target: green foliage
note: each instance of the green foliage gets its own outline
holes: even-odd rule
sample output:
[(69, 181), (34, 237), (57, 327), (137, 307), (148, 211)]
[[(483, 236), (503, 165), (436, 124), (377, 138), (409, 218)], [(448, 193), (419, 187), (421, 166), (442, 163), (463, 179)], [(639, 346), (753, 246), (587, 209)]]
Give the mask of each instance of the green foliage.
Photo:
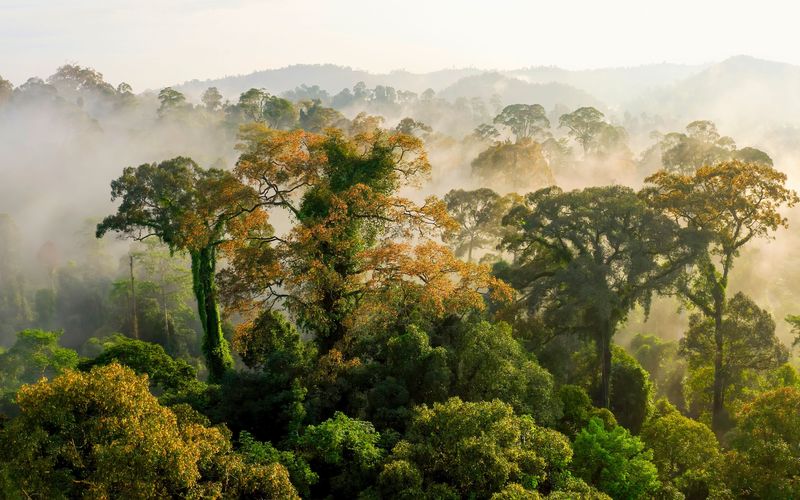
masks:
[(287, 469), (291, 481), (301, 496), (306, 497), (310, 496), (310, 489), (318, 480), (318, 475), (312, 471), (307, 462), (295, 452), (278, 450), (269, 442), (260, 442), (254, 439), (252, 435), (246, 431), (242, 431), (238, 437), (239, 447), (238, 451), (248, 463), (264, 465), (279, 463)]
[[(22, 245), (19, 229), (10, 216), (6, 214), (0, 213), (0, 339), (4, 340), (16, 332), (28, 326), (31, 318), (31, 312), (25, 292), (25, 280), (22, 270)], [(36, 326), (49, 327), (43, 321)], [(0, 104), (3, 98), (0, 94)]]
[[(698, 229), (698, 242), (702, 248), (691, 268), (687, 268), (675, 286), (683, 299), (713, 323), (713, 362), (712, 427), (719, 436), (729, 425), (729, 415), (725, 406), (726, 367), (723, 359), (726, 348), (723, 316), (730, 305), (727, 295), (729, 277), (734, 261), (744, 246), (755, 238), (766, 237), (781, 227), (786, 227), (787, 221), (780, 211), (781, 206), (793, 207), (800, 199), (793, 190), (786, 188), (786, 175), (765, 164), (748, 163), (735, 160), (698, 168), (691, 176), (661, 171), (645, 179), (653, 186), (643, 190), (642, 197), (685, 226)], [(765, 326), (763, 315), (758, 313), (757, 307), (741, 297), (737, 302), (737, 307), (755, 312), (754, 319), (759, 319)], [(731, 330), (729, 321), (728, 331), (738, 337), (737, 328)], [(703, 322), (698, 319), (694, 324), (699, 326)], [(699, 340), (706, 335), (695, 335)], [(764, 340), (770, 340), (768, 332)], [(697, 347), (707, 343), (700, 341)], [(755, 358), (763, 360), (763, 355)], [(750, 320), (743, 318), (745, 324)]]
[(375, 480), (384, 451), (377, 446), (381, 436), (369, 422), (352, 419), (338, 411), (333, 417), (317, 425), (308, 426), (297, 442), (303, 456), (320, 476), (320, 483), (312, 490), (321, 497), (328, 494), (350, 498), (355, 497), (357, 493), (367, 488)]
[(280, 312), (269, 310), (263, 312), (251, 323), (240, 327), (237, 331), (234, 341), (234, 347), (246, 366), (251, 369), (274, 373), (284, 373), (290, 378), (298, 375), (307, 368), (313, 355), (311, 347), (301, 340), (300, 336), (292, 324), (288, 322)]
[(303, 404), (307, 391), (299, 379), (288, 378), (282, 373), (257, 373), (231, 370), (225, 374), (218, 384), (203, 386), (168, 399), (169, 402), (185, 402), (208, 416), (215, 423), (223, 423), (235, 433), (245, 430), (250, 431), (257, 439), (278, 442), (297, 438), (306, 415), (306, 410)]
[(661, 136), (657, 145), (661, 155), (661, 161), (665, 170), (682, 174), (692, 174), (697, 168), (707, 165), (714, 165), (722, 161), (734, 159), (750, 163), (757, 163), (771, 167), (773, 163), (772, 159), (764, 152), (755, 148), (747, 147), (738, 150), (734, 141), (731, 137), (720, 135), (714, 123), (707, 120), (698, 120), (688, 124), (685, 133), (674, 132)]
[(33, 383), (43, 377), (52, 377), (77, 366), (78, 362), (78, 354), (73, 350), (59, 346), (59, 342), (62, 332), (51, 332), (33, 329), (29, 329), (18, 333), (14, 344), (8, 349), (0, 353), (0, 410), (7, 412), (15, 412), (12, 403), (17, 390), (24, 384)]
[(298, 112), (293, 103), (285, 99), (270, 94), (263, 89), (251, 88), (240, 95), (238, 106), (239, 110), (248, 120), (258, 122), (267, 123), (271, 127), (277, 129), (291, 128), (297, 122), (298, 116)]
[(599, 419), (593, 417), (587, 427), (580, 432), (574, 442), (574, 455), (572, 468), (576, 475), (615, 498), (638, 499), (649, 498), (659, 489), (658, 472), (652, 461), (653, 455), (652, 450), (647, 450), (640, 439), (630, 434), (627, 430), (619, 426), (607, 429)]
[(631, 340), (630, 348), (632, 355), (649, 374), (655, 388), (656, 396), (665, 397), (672, 403), (681, 408), (686, 407), (683, 393), (683, 381), (686, 370), (686, 361), (679, 354), (679, 343), (675, 341), (666, 341), (654, 335), (638, 334)]
[(542, 189), (526, 196), (524, 205), (517, 205), (504, 217), (504, 223), (512, 227), (514, 232), (504, 238), (503, 246), (515, 254), (517, 262), (500, 275), (520, 291), (528, 316), (541, 317), (546, 324), (556, 325), (560, 333), (577, 333), (594, 341), (598, 354), (601, 376), (600, 406), (609, 407), (611, 367), (611, 340), (618, 327), (637, 304), (648, 308), (653, 294), (668, 290), (686, 263), (690, 262), (694, 254), (692, 243), (673, 221), (645, 204), (631, 188), (619, 186), (589, 188), (567, 192), (555, 187)]
[(532, 415), (539, 425), (552, 425), (561, 415), (560, 402), (555, 394), (553, 378), (549, 373), (538, 365), (513, 336), (511, 328), (508, 324), (482, 321), (467, 326), (456, 339), (453, 348), (454, 394), (468, 401), (487, 401), (498, 399), (511, 405), (518, 414)]
[(116, 364), (93, 368), (89, 373), (70, 371), (54, 379), (23, 387), (19, 394), (20, 415), (5, 426), (1, 436), (4, 477), (12, 487), (31, 496), (46, 498), (111, 497), (141, 498), (201, 496), (298, 498), (284, 467), (277, 464), (248, 465), (233, 451), (227, 434), (220, 429), (206, 427), (183, 409), (177, 414), (159, 404), (149, 392), (146, 378), (136, 376), (133, 371)]
[(346, 119), (340, 112), (332, 108), (326, 107), (318, 100), (299, 102), (299, 126), (304, 130), (311, 132), (320, 133), (329, 127), (342, 126)]
[(565, 470), (572, 454), (568, 440), (557, 432), (538, 426), (528, 417), (517, 417), (510, 406), (500, 401), (468, 403), (452, 397), (448, 402), (418, 407), (403, 440), (396, 445), (380, 477), (379, 485), (386, 496), (410, 496), (424, 490), (431, 497), (431, 491), (444, 481), (457, 495), (473, 495), (478, 498), (488, 498), (511, 483), (518, 483), (530, 490), (549, 490)]
[[(761, 308), (745, 295), (740, 292), (728, 300), (719, 331), (723, 347), (719, 377), (725, 399), (729, 406), (746, 399), (760, 385), (756, 375), (779, 367), (788, 360), (788, 351), (775, 334), (775, 324), (770, 313)], [(716, 349), (715, 324), (712, 318), (694, 313), (690, 318), (688, 331), (680, 344), (680, 351), (688, 360), (690, 372), (689, 384), (687, 388), (693, 414), (698, 416), (707, 410), (710, 402), (706, 396), (714, 383), (709, 375), (714, 365), (714, 357)]]
[(473, 250), (495, 246), (503, 235), (502, 218), (512, 201), (506, 197), (502, 197), (487, 187), (471, 191), (466, 191), (459, 189), (450, 190), (445, 196), (444, 200), (449, 214), (460, 224), (459, 231), (446, 235), (446, 241), (453, 246), (455, 254), (460, 257), (466, 256), (470, 263), (473, 259)]
[(428, 403), (445, 399), (450, 391), (452, 375), (448, 362), (448, 354), (444, 347), (431, 347), (428, 335), (415, 325), (410, 325), (403, 334), (391, 337), (385, 344), (385, 352), (382, 366), (376, 368), (382, 378), (368, 392), (368, 410), (372, 420), (380, 429), (389, 428), (402, 431), (411, 414), (411, 408), (417, 404)]
[(759, 396), (753, 401), (745, 405), (737, 416), (737, 426), (731, 438), (732, 450), (726, 454), (726, 481), (734, 495), (741, 497), (758, 498), (794, 498), (800, 496), (800, 470), (797, 465), (800, 460), (800, 390), (786, 387), (767, 392)]
[(158, 110), (159, 116), (163, 117), (181, 110), (189, 106), (186, 102), (185, 96), (180, 92), (175, 90), (170, 87), (166, 87), (159, 91), (158, 98), (160, 105)]
[(254, 192), (237, 181), (231, 173), (217, 169), (202, 169), (190, 158), (178, 157), (167, 161), (125, 168), (122, 175), (111, 183), (112, 200), (122, 199), (115, 215), (108, 216), (97, 226), (96, 235), (98, 239), (109, 232), (118, 232), (136, 240), (142, 240), (150, 236), (156, 237), (169, 247), (170, 251), (188, 251), (191, 257), (193, 288), (204, 333), (202, 344), (211, 381), (218, 381), (234, 363), (226, 340), (223, 335), (215, 281), (217, 249), (233, 227), (259, 216)]
[(201, 100), (208, 111), (215, 111), (222, 107), (222, 103), (223, 97), (219, 91), (216, 87), (210, 87), (202, 94)]
[(559, 126), (568, 129), (568, 134), (581, 145), (585, 155), (591, 149), (598, 136), (607, 125), (604, 120), (604, 114), (592, 107), (582, 107), (570, 113), (562, 115), (559, 119)]
[(539, 188), (556, 184), (553, 174), (542, 152), (541, 144), (528, 139), (516, 143), (504, 142), (498, 142), (490, 146), (479, 154), (471, 163), (473, 173), (482, 180), (501, 187), (510, 185), (516, 187)]
[(612, 354), (611, 383), (611, 402), (610, 409), (614, 414), (618, 423), (626, 428), (634, 434), (638, 434), (643, 424), (651, 412), (653, 393), (653, 389), (647, 372), (641, 367), (637, 361), (618, 346), (614, 346)]
[(167, 391), (180, 392), (197, 383), (196, 370), (183, 360), (171, 358), (160, 345), (116, 335), (98, 342), (104, 350), (93, 359), (85, 360), (80, 363), (79, 368), (84, 371), (90, 371), (93, 367), (119, 363), (132, 369), (138, 374), (147, 374), (151, 385), (161, 391)]
[[(548, 115), (540, 105), (502, 104), (510, 93), (490, 99), (448, 99), (361, 83), (332, 97), (318, 86), (301, 86), (279, 97), (251, 88), (231, 104), (212, 86), (196, 107), (174, 88), (136, 96), (124, 82), (115, 89), (95, 70), (66, 64), (47, 80), (33, 79), (16, 89), (0, 78), (0, 111), (11, 117), (32, 104), (57, 107), (93, 123), (67, 122), (106, 138), (111, 111), (151, 118), (144, 135), (172, 142), (177, 134), (196, 134), (197, 157), (220, 158), (209, 170), (184, 157), (127, 169), (111, 185), (119, 209), (96, 226), (98, 237), (110, 231), (154, 244), (132, 246), (134, 284), (99, 241), (42, 245), (32, 275), (19, 232), (8, 217), (0, 215), (0, 339), (8, 350), (0, 349), (0, 498), (389, 498), (426, 499), (799, 498), (800, 377), (767, 312), (743, 295), (727, 296), (730, 270), (744, 245), (787, 224), (781, 207), (799, 201), (767, 154), (754, 148), (739, 149), (709, 121), (692, 122), (684, 134), (652, 135), (659, 141), (644, 154), (643, 167), (668, 169), (647, 178), (651, 186), (637, 193), (623, 186), (637, 181), (622, 171), (632, 163), (627, 132), (596, 109), (555, 107)], [(576, 172), (606, 175), (611, 185), (566, 192), (552, 186), (529, 194), (500, 196), (490, 189), (456, 190), (418, 205), (406, 190), (431, 172), (426, 145), (436, 161), (468, 162), (481, 182), (502, 191), (554, 184), (553, 169), (574, 185)], [(680, 344), (647, 334), (633, 337), (628, 355), (612, 341), (632, 310), (647, 309), (655, 295), (678, 295), (691, 310), (689, 330)], [(221, 168), (228, 148), (240, 126), (239, 159), (233, 172)], [(660, 126), (659, 117), (624, 117), (634, 134)], [(197, 381), (204, 353), (210, 382)], [(12, 345), (11, 334), (31, 326), (65, 331), (23, 330)], [(674, 402), (680, 411), (663, 401), (652, 405), (653, 392)], [(242, 366), (237, 371), (227, 341), (231, 340)], [(291, 221), (276, 234), (268, 220)], [(58, 342), (94, 356), (84, 360)], [(571, 144), (583, 148), (583, 162), (572, 153)], [(550, 131), (550, 122), (560, 117), (561, 132)], [(789, 323), (800, 331), (800, 317), (788, 316)], [(719, 425), (727, 410), (738, 417)], [(721, 444), (704, 422), (714, 422)]]
[(511, 483), (499, 492), (493, 494), (490, 498), (492, 500), (538, 500), (543, 497), (536, 491), (526, 489), (518, 483)]
[(550, 123), (548, 119), (544, 108), (538, 104), (529, 105), (523, 104), (514, 104), (505, 107), (493, 120), (495, 124), (503, 125), (509, 128), (514, 135), (517, 142), (525, 139), (534, 138), (538, 140), (546, 139), (549, 132)]
[(606, 428), (611, 428), (617, 425), (614, 415), (606, 409), (595, 408), (592, 404), (586, 390), (581, 387), (573, 385), (561, 385), (558, 390), (558, 395), (562, 405), (562, 416), (559, 420), (556, 427), (559, 431), (571, 438), (574, 439), (579, 432), (588, 425), (589, 421), (593, 418), (598, 418), (603, 421)]
[(709, 427), (682, 415), (673, 407), (662, 401), (657, 415), (644, 426), (640, 436), (647, 446), (653, 450), (653, 462), (659, 470), (659, 477), (663, 484), (673, 485), (687, 498), (707, 498), (710, 493), (718, 489), (721, 478), (721, 455), (716, 437)]

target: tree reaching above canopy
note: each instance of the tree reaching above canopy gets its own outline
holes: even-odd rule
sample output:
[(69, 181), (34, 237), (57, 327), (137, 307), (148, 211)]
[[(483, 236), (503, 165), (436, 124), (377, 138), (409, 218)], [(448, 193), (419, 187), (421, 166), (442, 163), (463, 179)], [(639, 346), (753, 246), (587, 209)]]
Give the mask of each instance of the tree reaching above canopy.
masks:
[(505, 107), (494, 119), (493, 123), (506, 126), (511, 130), (514, 135), (517, 142), (526, 139), (534, 139), (541, 140), (546, 139), (549, 133), (550, 123), (545, 110), (541, 105), (537, 104), (530, 105), (522, 104), (514, 104)]
[(210, 87), (202, 94), (201, 100), (208, 111), (216, 111), (222, 107), (223, 97), (222, 95), (216, 87)]
[[(231, 268), (225, 279), (226, 296), (232, 305), (242, 308), (259, 296), (269, 307), (281, 300), (292, 311), (300, 326), (314, 333), (323, 354), (343, 338), (356, 317), (353, 313), (366, 297), (385, 290), (390, 283), (418, 281), (424, 285), (433, 282), (442, 284), (439, 264), (447, 266), (442, 276), (455, 272), (473, 286), (474, 268), (465, 265), (457, 266), (445, 256), (450, 252), (426, 242), (415, 249), (403, 241), (416, 237), (426, 238), (454, 226), (442, 202), (431, 197), (422, 206), (395, 194), (404, 186), (418, 184), (431, 169), (419, 138), (400, 133), (390, 133), (365, 123), (352, 138), (335, 129), (319, 135), (302, 131), (278, 132), (256, 124), (243, 129), (241, 155), (235, 171), (238, 176), (255, 189), (263, 206), (287, 210), (296, 223), (287, 236), (272, 239), (273, 246), (264, 245), (264, 240), (243, 240), (234, 255)], [(415, 266), (414, 252), (423, 252), (429, 257), (423, 266), (435, 266), (438, 270)], [(253, 262), (275, 262), (272, 267), (255, 268)], [(492, 281), (487, 272), (484, 279), (474, 285), (480, 288)]]
[(454, 189), (445, 194), (444, 201), (451, 216), (460, 226), (458, 231), (446, 235), (446, 241), (454, 246), (454, 251), (457, 256), (462, 257), (466, 254), (468, 263), (473, 261), (473, 250), (482, 248), (498, 242), (503, 233), (502, 218), (512, 202), (508, 197), (502, 197), (492, 190), (487, 188), (482, 188), (471, 191), (467, 191), (460, 189)]
[(587, 154), (599, 133), (608, 125), (604, 120), (604, 114), (593, 107), (581, 107), (570, 113), (562, 115), (559, 119), (559, 126), (568, 129), (568, 134), (577, 142), (582, 146), (585, 156)]
[(208, 365), (209, 375), (212, 380), (219, 380), (225, 370), (232, 366), (232, 360), (227, 343), (222, 334), (215, 278), (217, 250), (235, 234), (257, 231), (269, 231), (266, 221), (266, 213), (260, 209), (260, 202), (252, 189), (241, 184), (231, 173), (216, 169), (203, 170), (190, 158), (178, 157), (168, 161), (125, 168), (121, 177), (112, 182), (112, 199), (122, 199), (116, 214), (106, 217), (97, 227), (96, 233), (98, 238), (109, 232), (116, 232), (139, 241), (153, 236), (167, 244), (171, 251), (187, 251), (192, 258), (193, 286), (204, 331), (203, 349)]
[(607, 408), (609, 404), (611, 368), (611, 339), (617, 328), (638, 303), (648, 308), (652, 294), (668, 288), (683, 267), (693, 257), (693, 248), (672, 220), (645, 205), (632, 189), (618, 185), (565, 192), (558, 188), (546, 188), (527, 195), (524, 204), (515, 206), (503, 220), (514, 231), (504, 239), (503, 246), (516, 255), (516, 261), (507, 272), (500, 274), (521, 292), (519, 300), (531, 316), (545, 315), (550, 323), (563, 330), (581, 333), (595, 340), (601, 364), (601, 384), (600, 405)]
[(170, 87), (167, 87), (159, 91), (158, 98), (160, 105), (158, 112), (159, 116), (166, 116), (168, 113), (185, 108), (188, 104), (184, 94)]
[(656, 153), (660, 156), (660, 165), (667, 171), (678, 174), (690, 175), (697, 169), (705, 165), (714, 165), (722, 161), (735, 160), (751, 163), (758, 163), (772, 167), (774, 163), (767, 153), (752, 147), (737, 148), (735, 141), (731, 137), (721, 136), (713, 122), (706, 120), (696, 120), (687, 125), (684, 132), (672, 132), (662, 135), (654, 132), (657, 142), (644, 155)]
[(779, 211), (784, 206), (793, 207), (799, 200), (795, 192), (785, 187), (786, 175), (763, 163), (744, 163), (736, 159), (698, 168), (691, 176), (661, 171), (645, 179), (651, 186), (643, 191), (643, 196), (652, 205), (684, 227), (702, 234), (703, 251), (693, 267), (676, 282), (678, 291), (686, 301), (714, 322), (714, 377), (712, 419), (714, 431), (721, 432), (725, 419), (723, 396), (724, 384), (723, 352), (725, 341), (723, 321), (727, 303), (727, 286), (734, 261), (744, 246), (756, 238), (767, 237), (779, 228), (787, 226), (787, 220)]
[(512, 186), (516, 189), (523, 188), (530, 188), (534, 189), (555, 184), (554, 176), (543, 154), (542, 145), (528, 138), (516, 143), (506, 142), (496, 142), (480, 153), (471, 163), (472, 171), (482, 180), (496, 186), (498, 189)]
[[(762, 372), (779, 367), (788, 360), (789, 355), (788, 351), (775, 334), (775, 323), (770, 313), (761, 308), (743, 293), (739, 292), (726, 302), (720, 331), (722, 338), (722, 369), (719, 375), (722, 384), (723, 404), (725, 404), (724, 396), (730, 393), (730, 387), (742, 387), (748, 375), (754, 372)], [(697, 313), (690, 316), (689, 328), (680, 344), (681, 353), (688, 358), (690, 370), (699, 372), (705, 369), (713, 369), (715, 356), (714, 319)], [(712, 391), (714, 387), (704, 387), (704, 392)]]
[(280, 129), (289, 128), (296, 123), (299, 115), (293, 103), (280, 97), (272, 95), (263, 89), (252, 88), (241, 94), (237, 105), (239, 109), (245, 116), (248, 120), (268, 124), (273, 128)]
[(0, 106), (6, 102), (11, 98), (13, 91), (13, 85), (7, 80), (0, 76)]

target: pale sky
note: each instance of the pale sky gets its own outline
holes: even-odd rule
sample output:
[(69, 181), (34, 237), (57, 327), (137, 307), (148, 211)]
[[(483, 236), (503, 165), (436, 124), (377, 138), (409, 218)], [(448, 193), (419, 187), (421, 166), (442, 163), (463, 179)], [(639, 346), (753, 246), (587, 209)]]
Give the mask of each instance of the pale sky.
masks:
[(800, 65), (799, 9), (789, 0), (738, 1), (670, 0), (550, 0), (544, 1), (476, 0), (293, 0), (137, 0), (0, 0), (0, 75), (18, 85), (31, 76), (46, 77), (65, 62), (97, 68), (114, 85), (126, 80), (136, 92), (193, 79), (212, 78), (301, 63), (334, 63), (377, 72), (401, 69), (418, 72), (457, 67), (508, 69), (539, 65), (555, 65), (572, 69), (635, 65), (661, 62), (692, 63), (714, 62), (740, 53)]

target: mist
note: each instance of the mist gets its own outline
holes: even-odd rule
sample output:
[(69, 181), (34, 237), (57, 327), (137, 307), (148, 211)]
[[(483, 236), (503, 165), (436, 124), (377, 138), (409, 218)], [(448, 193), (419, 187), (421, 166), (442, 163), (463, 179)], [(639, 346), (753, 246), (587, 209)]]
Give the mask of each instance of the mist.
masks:
[[(93, 224), (115, 208), (109, 197), (109, 184), (125, 167), (188, 155), (203, 166), (230, 168), (235, 164), (238, 123), (220, 111), (208, 112), (199, 99), (207, 87), (222, 88), (223, 105), (233, 105), (246, 87), (264, 88), (295, 103), (314, 98), (352, 120), (359, 112), (383, 117), (382, 127), (392, 128), (408, 116), (430, 128), (416, 132), (423, 137), (434, 171), (421, 190), (410, 190), (406, 195), (419, 199), (431, 194), (441, 197), (451, 190), (488, 187), (500, 193), (525, 193), (544, 186), (525, 176), (483, 178), (476, 174), (471, 163), (493, 142), (472, 137), (474, 128), (491, 121), (508, 104), (542, 104), (551, 120), (547, 136), (561, 141), (572, 151), (559, 163), (550, 158), (548, 166), (557, 185), (569, 190), (595, 185), (619, 184), (639, 188), (653, 167), (646, 167), (644, 156), (654, 143), (653, 134), (681, 131), (689, 122), (700, 119), (713, 121), (722, 135), (731, 136), (739, 147), (752, 146), (769, 154), (777, 168), (789, 175), (789, 185), (797, 188), (800, 153), (800, 102), (792, 90), (800, 79), (800, 68), (739, 56), (716, 64), (697, 66), (659, 65), (588, 71), (572, 71), (547, 68), (498, 72), (477, 70), (414, 74), (398, 72), (379, 75), (332, 66), (298, 66), (218, 80), (193, 81), (174, 88), (186, 92), (191, 110), (175, 116), (161, 116), (157, 91), (120, 93), (100, 76), (94, 87), (72, 80), (30, 80), (14, 89), (0, 106), (0, 212), (11, 217), (19, 234), (18, 247), (29, 294), (45, 282), (36, 256), (47, 243), (58, 249), (60, 265), (87, 261), (86, 249), (93, 237)], [(796, 230), (778, 231), (773, 241), (758, 241), (747, 248), (737, 267), (731, 286), (749, 294), (779, 320), (795, 308), (798, 286), (776, 262), (786, 262), (796, 246)], [(586, 156), (558, 122), (560, 114), (591, 105), (603, 112), (606, 123), (625, 129), (625, 138), (603, 154)], [(628, 330), (646, 330), (677, 339), (687, 320), (684, 313), (666, 321), (631, 320)], [(113, 269), (128, 250), (129, 244), (107, 236), (101, 244)], [(514, 134), (498, 126), (500, 135), (492, 140), (510, 141)], [(676, 301), (662, 299), (656, 308), (679, 309)], [(789, 327), (778, 320), (779, 334), (788, 343)], [(279, 228), (287, 225), (279, 216), (272, 222)], [(790, 228), (797, 214), (788, 213)]]

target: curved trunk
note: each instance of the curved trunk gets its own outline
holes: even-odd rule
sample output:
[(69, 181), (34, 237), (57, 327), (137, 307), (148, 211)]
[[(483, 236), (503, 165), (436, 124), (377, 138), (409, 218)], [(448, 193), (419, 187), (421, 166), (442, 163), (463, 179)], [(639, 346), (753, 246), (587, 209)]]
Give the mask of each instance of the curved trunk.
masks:
[(193, 287), (204, 332), (202, 347), (209, 373), (209, 381), (217, 382), (222, 378), (223, 374), (233, 366), (233, 361), (228, 344), (223, 335), (214, 279), (215, 275), (215, 248), (212, 246), (191, 252)]

